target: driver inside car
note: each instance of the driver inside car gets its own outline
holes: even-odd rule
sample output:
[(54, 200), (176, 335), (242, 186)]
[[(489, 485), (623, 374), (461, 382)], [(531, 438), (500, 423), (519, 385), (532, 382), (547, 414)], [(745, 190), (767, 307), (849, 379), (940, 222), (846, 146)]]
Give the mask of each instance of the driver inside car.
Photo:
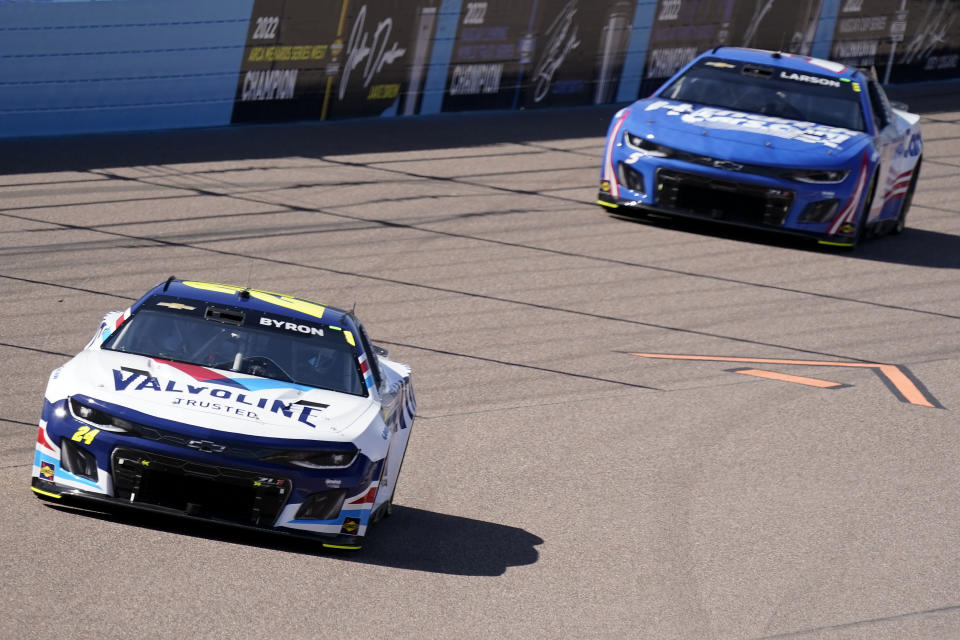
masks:
[(326, 347), (320, 347), (312, 352), (306, 359), (301, 367), (304, 376), (315, 384), (320, 384), (325, 380), (336, 380), (342, 377), (344, 359), (342, 353), (337, 349)]

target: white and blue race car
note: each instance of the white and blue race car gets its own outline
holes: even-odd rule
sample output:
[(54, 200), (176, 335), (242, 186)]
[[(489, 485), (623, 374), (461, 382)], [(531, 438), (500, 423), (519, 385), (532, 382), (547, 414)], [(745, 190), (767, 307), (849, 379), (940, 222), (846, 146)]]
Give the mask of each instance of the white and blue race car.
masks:
[(621, 212), (653, 213), (702, 219), (811, 237), (821, 244), (852, 247), (870, 235), (902, 232), (919, 174), (923, 148), (918, 115), (893, 107), (879, 83), (863, 71), (830, 61), (770, 51), (719, 47), (699, 55), (652, 95), (616, 112), (608, 129), (601, 171), (598, 204)]
[(123, 505), (228, 524), (320, 539), (324, 547), (359, 549), (371, 523), (389, 515), (416, 408), (408, 366), (389, 360), (384, 349), (374, 346), (354, 314), (298, 298), (248, 288), (171, 279), (153, 288), (125, 311), (108, 313), (85, 349), (51, 374), (45, 394), (32, 470), (32, 490), (43, 499), (61, 501), (81, 500)]

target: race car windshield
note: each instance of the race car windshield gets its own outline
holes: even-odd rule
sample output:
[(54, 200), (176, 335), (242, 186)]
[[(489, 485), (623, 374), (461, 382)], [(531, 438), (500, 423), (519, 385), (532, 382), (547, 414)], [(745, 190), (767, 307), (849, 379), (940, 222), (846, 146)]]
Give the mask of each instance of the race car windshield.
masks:
[(659, 95), (668, 99), (798, 121), (810, 122), (857, 131), (865, 131), (865, 122), (861, 107), (860, 84), (846, 79), (801, 73), (785, 69), (716, 59), (703, 59), (665, 88)]
[(155, 358), (262, 377), (295, 384), (358, 395), (366, 395), (366, 387), (354, 347), (349, 343), (350, 333), (338, 328), (245, 310), (218, 310), (198, 301), (188, 304), (160, 299), (147, 302), (101, 345), (102, 349), (136, 354)]

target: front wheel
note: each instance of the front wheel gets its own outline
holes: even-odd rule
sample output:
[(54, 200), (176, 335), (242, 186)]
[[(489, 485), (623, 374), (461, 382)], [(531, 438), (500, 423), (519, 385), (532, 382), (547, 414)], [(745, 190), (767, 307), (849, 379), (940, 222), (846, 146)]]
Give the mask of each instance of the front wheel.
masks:
[(876, 189), (876, 180), (877, 174), (875, 171), (867, 188), (868, 195), (866, 200), (858, 217), (856, 231), (851, 249), (861, 245), (869, 236), (869, 231), (867, 221)]
[(372, 515), (371, 520), (371, 524), (378, 522), (383, 519), (391, 516), (393, 512), (392, 497), (389, 500), (381, 505), (377, 509)]
[(910, 183), (904, 197), (899, 214), (891, 231), (892, 234), (900, 234), (905, 228), (906, 218), (912, 203), (913, 196), (918, 179), (922, 162), (922, 155), (918, 160), (913, 172)]

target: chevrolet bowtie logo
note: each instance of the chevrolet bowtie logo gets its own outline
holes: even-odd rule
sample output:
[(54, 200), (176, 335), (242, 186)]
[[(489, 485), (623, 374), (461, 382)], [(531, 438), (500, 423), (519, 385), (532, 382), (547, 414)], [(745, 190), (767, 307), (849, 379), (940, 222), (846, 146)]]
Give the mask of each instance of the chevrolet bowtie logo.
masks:
[(171, 309), (180, 310), (195, 310), (196, 306), (192, 306), (181, 303), (169, 302), (159, 302), (156, 306), (163, 306)]
[(211, 453), (220, 453), (227, 449), (225, 445), (218, 444), (214, 442), (205, 440), (192, 440), (187, 443), (187, 446), (198, 450), (202, 452)]
[(724, 160), (713, 160), (712, 166), (719, 169), (734, 171), (739, 171), (743, 169), (743, 165), (735, 162)]

